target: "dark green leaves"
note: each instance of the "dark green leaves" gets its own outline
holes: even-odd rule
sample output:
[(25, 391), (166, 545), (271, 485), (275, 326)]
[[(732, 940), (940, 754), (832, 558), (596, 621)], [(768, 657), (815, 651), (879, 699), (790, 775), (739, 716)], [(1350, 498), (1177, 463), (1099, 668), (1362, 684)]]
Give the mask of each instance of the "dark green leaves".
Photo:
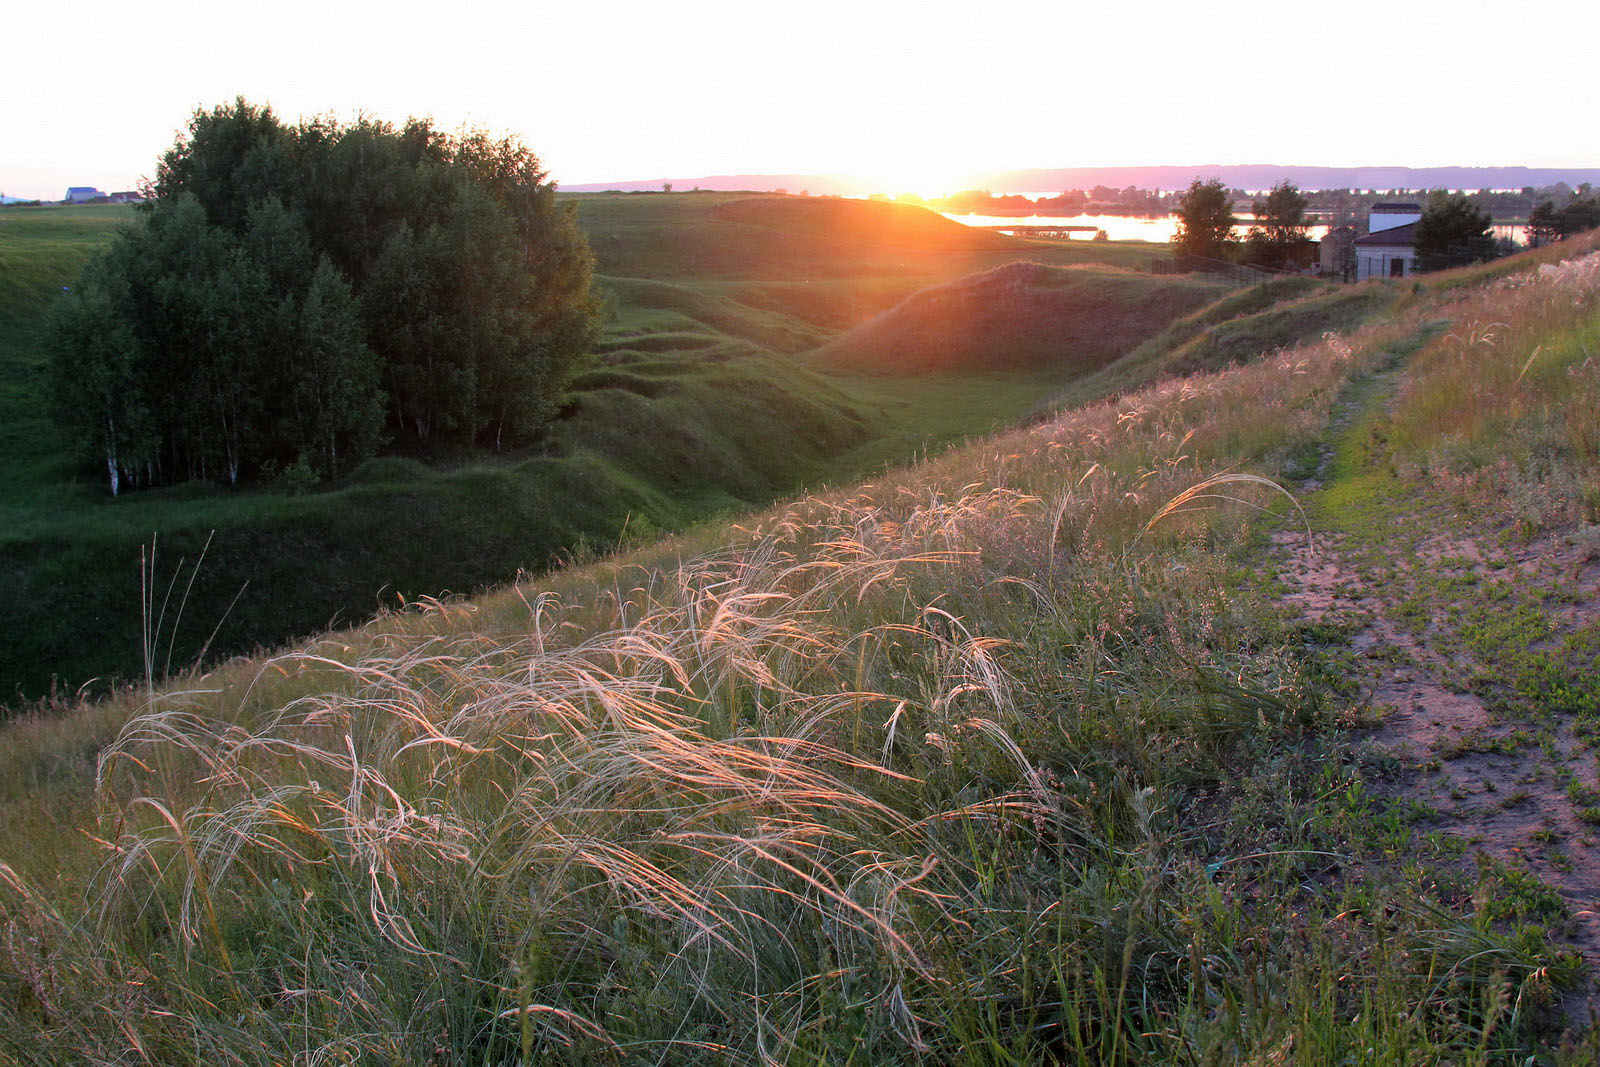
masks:
[(1246, 239), (1245, 261), (1268, 268), (1295, 270), (1310, 264), (1315, 254), (1315, 246), (1307, 236), (1308, 226), (1305, 215), (1309, 200), (1292, 182), (1286, 180), (1273, 187), (1264, 203), (1257, 201), (1253, 206), (1255, 221)]
[(286, 127), (268, 110), (240, 100), (194, 116), (188, 132), (162, 159), (149, 208), (90, 269), (58, 316), (52, 342), (55, 409), (96, 463), (104, 461), (113, 488), (197, 478), (233, 480), (266, 470), (308, 466), (333, 477), (374, 453), (384, 433), (414, 442), (502, 446), (526, 438), (554, 413), (560, 388), (593, 345), (597, 323), (588, 247), (530, 151), (514, 138), (495, 140), (480, 132), (451, 137), (416, 119), (399, 128), (363, 118), (347, 126), (324, 118)]
[(1181, 255), (1217, 260), (1224, 259), (1232, 243), (1232, 229), (1235, 223), (1229, 191), (1217, 180), (1202, 182), (1196, 178), (1180, 199), (1178, 210), (1178, 230), (1174, 240), (1175, 250)]
[(1496, 258), (1497, 249), (1491, 230), (1492, 220), (1490, 215), (1474, 207), (1465, 195), (1435, 191), (1430, 196), (1428, 204), (1414, 230), (1414, 246), (1419, 270), (1430, 271)]

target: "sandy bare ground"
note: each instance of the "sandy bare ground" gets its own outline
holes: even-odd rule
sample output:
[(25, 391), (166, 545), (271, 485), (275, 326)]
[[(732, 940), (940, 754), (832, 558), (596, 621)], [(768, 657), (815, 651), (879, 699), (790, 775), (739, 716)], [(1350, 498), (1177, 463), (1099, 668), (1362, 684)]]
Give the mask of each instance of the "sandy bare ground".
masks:
[(1560, 608), (1552, 611), (1556, 638), (1600, 616), (1600, 563), (1592, 552), (1560, 536), (1505, 546), (1487, 530), (1465, 530), (1421, 508), (1418, 514), (1396, 514), (1392, 540), (1377, 549), (1334, 535), (1281, 534), (1274, 545), (1289, 608), (1303, 620), (1332, 624), (1349, 637), (1347, 648), (1365, 692), (1358, 736), (1398, 757), (1400, 772), (1385, 788), (1398, 799), (1420, 801), (1438, 814), (1418, 828), (1461, 838), (1469, 866), (1478, 852), (1529, 871), (1563, 894), (1573, 918), (1561, 933), (1586, 957), (1591, 981), (1566, 1007), (1579, 1018), (1600, 1004), (1600, 854), (1595, 750), (1573, 715), (1547, 714), (1529, 718), (1496, 713), (1479, 693), (1494, 685), (1494, 666), (1475, 661), (1459, 639), (1460, 615), (1436, 603), (1419, 624), (1418, 589), (1437, 588), (1440, 577), (1464, 579), (1480, 609), (1501, 610), (1472, 579), (1515, 586), (1521, 603), (1544, 592), (1559, 592)]

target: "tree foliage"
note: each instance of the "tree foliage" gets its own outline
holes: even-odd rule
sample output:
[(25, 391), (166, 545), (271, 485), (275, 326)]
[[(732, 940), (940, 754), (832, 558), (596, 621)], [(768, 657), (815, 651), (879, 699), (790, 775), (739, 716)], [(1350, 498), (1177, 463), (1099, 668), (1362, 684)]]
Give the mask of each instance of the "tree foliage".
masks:
[(1432, 193), (1420, 219), (1415, 225), (1413, 245), (1419, 270), (1430, 271), (1492, 259), (1498, 254), (1498, 246), (1492, 234), (1492, 216), (1473, 206), (1466, 196), (1438, 190)]
[(1246, 262), (1276, 269), (1298, 269), (1311, 263), (1315, 249), (1307, 234), (1306, 212), (1309, 201), (1289, 180), (1283, 180), (1271, 190), (1266, 200), (1253, 203), (1253, 214), (1256, 220), (1246, 238), (1244, 256)]
[(1236, 221), (1232, 211), (1231, 195), (1221, 181), (1215, 179), (1205, 182), (1195, 179), (1179, 200), (1177, 233), (1174, 238), (1175, 251), (1181, 256), (1193, 256), (1214, 259), (1225, 259), (1235, 243), (1231, 234)]
[(1533, 209), (1529, 217), (1529, 239), (1535, 246), (1561, 240), (1571, 235), (1600, 226), (1600, 198), (1592, 197), (1574, 196), (1559, 210), (1551, 199), (1546, 199)]
[(112, 489), (192, 478), (238, 479), (273, 467), (308, 466), (322, 476), (336, 475), (373, 453), (384, 434), (414, 441), (498, 446), (526, 438), (554, 413), (561, 389), (596, 338), (597, 306), (590, 293), (592, 259), (570, 209), (559, 206), (536, 157), (515, 138), (494, 139), (479, 131), (450, 136), (415, 118), (400, 127), (363, 118), (349, 124), (318, 118), (291, 127), (243, 99), (193, 116), (188, 130), (162, 158), (141, 214), (86, 271), (54, 318), (50, 340), (52, 409), (89, 454), (105, 464)]

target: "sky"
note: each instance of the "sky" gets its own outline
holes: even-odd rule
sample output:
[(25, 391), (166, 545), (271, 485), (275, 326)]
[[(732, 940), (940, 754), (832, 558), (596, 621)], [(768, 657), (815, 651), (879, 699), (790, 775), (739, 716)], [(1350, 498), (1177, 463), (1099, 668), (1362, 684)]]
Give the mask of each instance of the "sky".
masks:
[(310, 115), (430, 116), (446, 130), (469, 125), (522, 136), (557, 182), (576, 183), (737, 173), (855, 174), (889, 192), (951, 193), (976, 173), (1017, 168), (1164, 164), (1265, 163), (1324, 165), (1600, 167), (1600, 123), (1593, 122), (1594, 75), (1580, 55), (1542, 49), (1536, 23), (1553, 27), (1560, 40), (1593, 41), (1600, 30), (1600, 7), (1591, 0), (1557, 0), (1494, 18), (1467, 4), (1301, 3), (1223, 7), (1194, 0), (921, 2), (897, 0), (616, 0), (600, 3), (285, 0), (264, 6), (157, 0), (138, 5), (86, 0), (13, 8), (0, 26), (0, 194), (60, 200), (69, 185), (133, 189), (195, 112), (243, 96), (291, 121)]

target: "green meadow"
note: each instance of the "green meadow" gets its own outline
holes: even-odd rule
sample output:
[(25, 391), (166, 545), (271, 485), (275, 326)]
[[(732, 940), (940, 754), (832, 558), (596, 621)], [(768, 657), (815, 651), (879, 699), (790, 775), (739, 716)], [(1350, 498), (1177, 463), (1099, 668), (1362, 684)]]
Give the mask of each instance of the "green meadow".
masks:
[[(1026, 259), (1050, 266), (1055, 278), (1117, 289), (1080, 319), (1079, 340), (1101, 325), (1130, 341), (1156, 333), (1173, 316), (1223, 293), (1208, 283), (1127, 275), (1166, 251), (1159, 247), (1032, 242), (966, 229), (920, 209), (890, 204), (724, 194), (576, 196), (608, 311), (601, 350), (576, 381), (564, 416), (533, 446), (496, 456), (381, 457), (337, 485), (268, 484), (237, 491), (199, 483), (109, 498), (94, 467), (78, 463), (47, 417), (41, 390), (41, 335), (52, 300), (132, 209), (120, 207), (13, 207), (0, 213), (0, 589), (15, 615), (0, 638), (0, 693), (9, 704), (160, 672), (195, 660), (263, 648), (421, 597), (470, 592), (598, 549), (764, 502), (797, 488), (835, 482), (1005, 426), (1112, 354), (1103, 343), (1087, 362), (1069, 337), (1043, 340), (1023, 364), (1001, 358), (1010, 340), (972, 336), (955, 363), (921, 366), (883, 337), (905, 331), (872, 323), (918, 292)], [(831, 343), (855, 353), (848, 366), (824, 358)], [(913, 313), (914, 331), (938, 328), (938, 318)], [(1020, 298), (1051, 296), (1046, 285)]]

